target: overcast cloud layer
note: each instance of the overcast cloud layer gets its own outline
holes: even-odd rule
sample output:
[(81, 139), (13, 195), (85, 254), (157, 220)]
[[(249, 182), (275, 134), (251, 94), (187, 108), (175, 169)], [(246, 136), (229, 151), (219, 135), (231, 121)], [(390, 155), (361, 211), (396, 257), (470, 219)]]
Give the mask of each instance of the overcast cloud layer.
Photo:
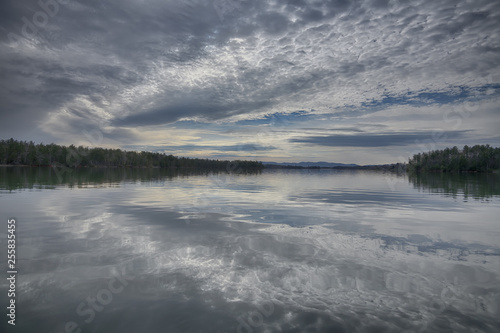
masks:
[(7, 1), (0, 3), (0, 137), (49, 142), (160, 151), (187, 156), (217, 158), (245, 158), (269, 161), (324, 161), (367, 164), (393, 162), (404, 159), (419, 151), (457, 145), (488, 144), (500, 147), (500, 24), (500, 1), (309, 1), (305, 0), (277, 1), (212, 0), (208, 1), (121, 0), (99, 1)]

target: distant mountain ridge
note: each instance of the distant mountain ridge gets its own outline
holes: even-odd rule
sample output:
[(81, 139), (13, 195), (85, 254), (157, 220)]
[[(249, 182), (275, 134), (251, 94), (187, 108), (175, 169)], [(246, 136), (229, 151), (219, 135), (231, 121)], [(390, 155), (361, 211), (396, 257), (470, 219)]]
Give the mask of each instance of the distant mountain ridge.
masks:
[(299, 163), (293, 162), (262, 162), (263, 165), (290, 166), (297, 167), (319, 167), (323, 168), (342, 167), (359, 167), (359, 165), (355, 164), (333, 163), (319, 161), (321, 162), (297, 162)]

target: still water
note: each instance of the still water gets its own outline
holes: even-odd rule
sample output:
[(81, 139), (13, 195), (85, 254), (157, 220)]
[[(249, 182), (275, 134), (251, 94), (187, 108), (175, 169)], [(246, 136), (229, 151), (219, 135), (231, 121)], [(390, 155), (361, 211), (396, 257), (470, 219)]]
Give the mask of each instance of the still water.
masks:
[[(379, 172), (320, 170), (267, 170), (257, 174), (175, 174), (159, 170), (84, 169), (61, 173), (54, 169), (4, 168), (0, 170), (1, 254), (7, 250), (7, 220), (15, 217), (17, 237), (16, 326), (8, 325), (5, 313), (0, 326), (2, 332), (357, 332), (500, 332), (500, 175), (430, 175), (415, 177)], [(6, 314), (8, 284), (4, 277), (1, 282), (0, 306)], [(3, 254), (0, 270), (7, 272), (7, 260)]]

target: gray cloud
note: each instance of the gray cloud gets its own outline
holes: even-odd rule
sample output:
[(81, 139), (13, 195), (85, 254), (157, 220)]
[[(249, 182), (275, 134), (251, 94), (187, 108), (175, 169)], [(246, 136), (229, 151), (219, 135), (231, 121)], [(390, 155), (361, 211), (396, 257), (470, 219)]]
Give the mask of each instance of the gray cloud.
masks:
[(248, 144), (226, 145), (196, 145), (183, 145), (173, 146), (169, 145), (161, 146), (147, 146), (127, 145), (123, 147), (127, 149), (138, 150), (142, 150), (146, 149), (150, 151), (174, 151), (197, 150), (211, 150), (227, 152), (234, 152), (243, 151), (247, 152), (258, 151), (270, 151), (278, 148), (271, 146), (264, 146), (256, 144)]
[(447, 131), (443, 132), (410, 132), (387, 134), (371, 134), (349, 135), (310, 136), (303, 138), (290, 139), (290, 142), (313, 145), (337, 147), (378, 147), (415, 145), (432, 139), (438, 137), (446, 140), (462, 138), (467, 131)]
[(223, 105), (216, 105), (214, 100), (206, 100), (205, 102), (199, 101), (187, 101), (183, 103), (168, 105), (158, 109), (149, 110), (145, 112), (130, 115), (117, 120), (113, 123), (119, 126), (143, 126), (163, 124), (168, 123), (172, 123), (182, 118), (188, 117), (199, 116), (205, 119), (214, 120), (223, 118), (229, 115), (234, 115), (260, 109), (270, 104), (267, 102), (250, 102), (246, 103)]
[[(319, 114), (337, 114), (345, 118), (360, 116), (396, 104), (409, 94), (418, 92), (447, 93), (459, 87), (469, 89), (500, 83), (500, 50), (498, 46), (500, 3), (495, 1), (384, 1), (310, 0), (240, 1), (199, 0), (177, 1), (67, 1), (67, 5), (59, 4), (55, 15), (47, 15), (47, 24), (33, 23), (34, 14), (44, 13), (37, 1), (8, 1), (0, 3), (0, 97), (2, 101), (0, 128), (2, 134), (23, 139), (38, 130), (36, 137), (57, 141), (72, 141), (89, 127), (99, 128), (104, 134), (121, 133), (112, 139), (128, 142), (136, 139), (133, 130), (137, 127), (166, 126), (184, 118), (202, 119), (208, 123), (258, 117), (262, 114), (284, 113), (310, 109)], [(388, 104), (386, 96), (394, 97)], [(415, 140), (400, 138), (399, 142)], [(103, 123), (112, 128), (102, 129)]]

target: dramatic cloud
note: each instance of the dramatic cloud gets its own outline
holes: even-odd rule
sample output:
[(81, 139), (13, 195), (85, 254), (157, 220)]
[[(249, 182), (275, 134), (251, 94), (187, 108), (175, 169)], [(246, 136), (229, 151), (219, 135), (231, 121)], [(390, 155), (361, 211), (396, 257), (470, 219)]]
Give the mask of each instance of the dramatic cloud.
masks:
[[(499, 145), (498, 137), (489, 124), (498, 120), (498, 109), (491, 107), (500, 97), (500, 3), (496, 1), (411, 1), (400, 0), (378, 1), (296, 1), (202, 0), (166, 1), (110, 0), (106, 1), (46, 0), (17, 1), (9, 0), (0, 4), (0, 97), (2, 101), (0, 131), (2, 137), (68, 144), (87, 141), (87, 145), (122, 147), (133, 145), (170, 147), (188, 154), (205, 150), (208, 157), (226, 153), (228, 146), (251, 145), (280, 148), (265, 151), (263, 159), (292, 161), (314, 159), (360, 163), (385, 162), (378, 159), (406, 155), (413, 150), (414, 134), (442, 130), (465, 131), (457, 138), (467, 143), (490, 139), (492, 145)], [(373, 150), (358, 152), (356, 161), (341, 160), (333, 146), (319, 139), (342, 132), (341, 128), (351, 128), (335, 147), (382, 147), (367, 145), (371, 134), (383, 147), (396, 140), (400, 151), (384, 156)], [(442, 116), (452, 111), (463, 120), (461, 126), (451, 128)], [(305, 142), (320, 144), (325, 150), (303, 150)], [(484, 116), (480, 119), (470, 116), (473, 112)], [(244, 149), (233, 157), (245, 157)], [(391, 140), (391, 132), (402, 136)], [(389, 112), (399, 112), (394, 118)], [(448, 144), (442, 140), (435, 145)], [(470, 112), (473, 103), (477, 108)]]

